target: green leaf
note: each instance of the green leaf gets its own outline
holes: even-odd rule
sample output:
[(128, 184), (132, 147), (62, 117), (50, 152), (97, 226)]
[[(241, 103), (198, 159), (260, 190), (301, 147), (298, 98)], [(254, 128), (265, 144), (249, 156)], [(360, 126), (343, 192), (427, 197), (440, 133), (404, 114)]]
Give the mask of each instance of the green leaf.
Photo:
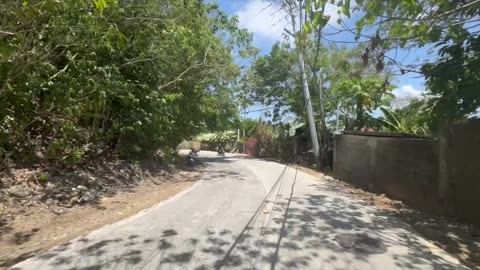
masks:
[(346, 16), (350, 18), (351, 14), (350, 16), (350, 1), (348, 0), (346, 0), (344, 5), (342, 7), (342, 11)]
[(429, 35), (429, 39), (431, 42), (435, 42), (439, 41), (442, 33), (442, 28), (438, 26), (432, 26), (432, 30), (430, 31), (428, 35)]
[(375, 22), (376, 18), (374, 15), (370, 14), (364, 17), (366, 23), (371, 25), (372, 24)]
[(363, 19), (358, 20), (355, 25), (356, 27), (357, 32), (357, 36), (359, 36), (361, 33), (363, 29), (365, 22), (366, 21), (362, 18)]
[(305, 23), (303, 26), (304, 30), (306, 33), (310, 33), (311, 31), (310, 24), (309, 23)]

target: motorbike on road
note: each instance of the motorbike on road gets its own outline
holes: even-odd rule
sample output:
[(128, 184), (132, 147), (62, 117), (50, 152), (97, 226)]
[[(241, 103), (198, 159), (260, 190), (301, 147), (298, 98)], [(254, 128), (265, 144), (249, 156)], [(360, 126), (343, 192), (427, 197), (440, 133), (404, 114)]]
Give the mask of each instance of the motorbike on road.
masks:
[(186, 159), (186, 165), (190, 167), (192, 167), (197, 163), (199, 163), (199, 160), (197, 159), (199, 150), (195, 150), (193, 147), (187, 156)]
[(200, 149), (197, 150), (193, 148), (191, 148), (191, 150), (189, 154), (190, 155), (192, 155), (194, 157), (198, 157), (198, 153), (200, 152)]
[(218, 146), (217, 148), (217, 152), (219, 156), (225, 156), (225, 151), (223, 147), (222, 146)]

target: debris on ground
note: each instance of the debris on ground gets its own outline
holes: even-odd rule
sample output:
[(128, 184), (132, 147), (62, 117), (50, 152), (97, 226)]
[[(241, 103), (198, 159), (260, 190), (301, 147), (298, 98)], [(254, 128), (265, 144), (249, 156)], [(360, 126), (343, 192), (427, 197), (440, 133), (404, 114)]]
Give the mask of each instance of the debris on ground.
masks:
[(64, 168), (52, 166), (35, 166), (24, 168), (13, 166), (0, 172), (0, 203), (9, 208), (15, 207), (19, 205), (26, 206), (33, 204), (42, 204), (50, 207), (52, 211), (59, 212), (58, 207), (70, 208), (77, 204), (94, 203), (100, 197), (125, 187), (135, 185), (140, 181), (148, 179), (157, 184), (164, 182), (163, 178), (175, 172), (176, 168), (170, 164), (162, 161), (159, 156), (143, 163), (133, 163), (116, 159), (97, 161), (69, 168)]
[(125, 161), (111, 160), (68, 169), (34, 167), (36, 168), (11, 168), (7, 171), (0, 172), (0, 270), (34, 255), (108, 224), (114, 223), (162, 201), (191, 186), (201, 175), (201, 170), (186, 171), (180, 165), (174, 166), (154, 161), (147, 164), (133, 164)]

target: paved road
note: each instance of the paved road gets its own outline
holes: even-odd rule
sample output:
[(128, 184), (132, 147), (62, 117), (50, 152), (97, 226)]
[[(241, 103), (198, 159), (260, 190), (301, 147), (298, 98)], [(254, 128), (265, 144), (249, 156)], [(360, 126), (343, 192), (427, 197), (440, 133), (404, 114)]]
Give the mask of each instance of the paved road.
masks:
[(204, 177), (191, 188), (175, 197), (124, 221), (103, 228), (90, 234), (84, 238), (75, 240), (18, 264), (12, 269), (66, 269), (70, 270), (125, 269), (330, 269), (468, 269), (446, 254), (428, 243), (405, 224), (373, 207), (352, 198), (328, 183), (281, 164), (272, 162), (232, 157), (217, 157), (212, 153), (202, 152), (201, 156), (207, 165)]

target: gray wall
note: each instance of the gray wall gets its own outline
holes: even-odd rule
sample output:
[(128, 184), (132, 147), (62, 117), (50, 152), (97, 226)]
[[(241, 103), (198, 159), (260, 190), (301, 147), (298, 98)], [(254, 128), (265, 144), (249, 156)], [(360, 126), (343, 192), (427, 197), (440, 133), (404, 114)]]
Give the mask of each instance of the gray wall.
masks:
[(445, 208), (451, 213), (480, 225), (480, 120), (472, 120), (466, 123), (448, 126), (442, 130), (440, 149), (439, 162), (441, 167), (440, 172), (444, 175), (440, 179), (440, 187), (443, 179), (446, 188), (438, 190)]
[(480, 225), (480, 215), (478, 211), (480, 207), (480, 121), (471, 121), (466, 123), (451, 125), (445, 128), (438, 139), (400, 138), (351, 135), (339, 135), (335, 137), (334, 175), (339, 179), (376, 193), (384, 193), (395, 199), (401, 200), (414, 207), (424, 210), (458, 216), (466, 220)]

